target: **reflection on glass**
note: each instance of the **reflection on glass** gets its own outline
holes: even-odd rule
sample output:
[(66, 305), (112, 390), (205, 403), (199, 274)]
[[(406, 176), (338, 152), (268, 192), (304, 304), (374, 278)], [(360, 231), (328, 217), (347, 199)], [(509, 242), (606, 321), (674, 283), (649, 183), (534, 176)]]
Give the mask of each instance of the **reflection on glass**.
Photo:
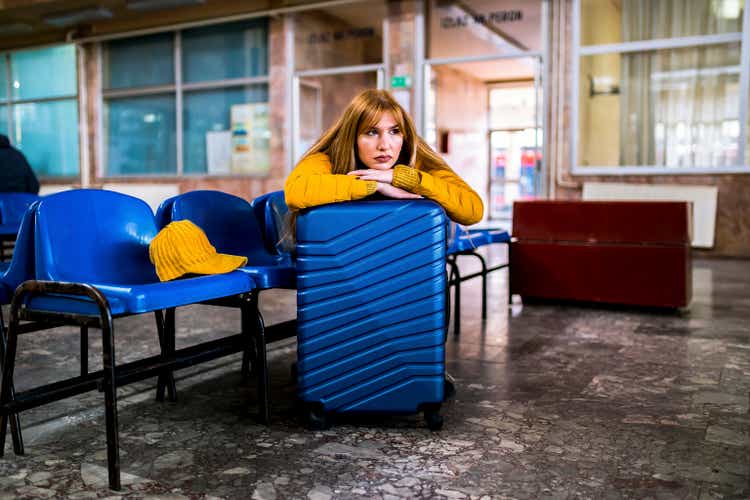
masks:
[(491, 159), (491, 171), (490, 176), (492, 188), (490, 203), (491, 218), (504, 218), (509, 217), (513, 201), (517, 199), (533, 199), (538, 196), (541, 182), (542, 143), (539, 129), (532, 128), (517, 130), (493, 131), (490, 137)]
[(8, 129), (8, 106), (0, 105), (0, 134), (2, 134), (10, 137), (10, 133)]
[(727, 166), (737, 164), (739, 127), (738, 116), (739, 66), (740, 46), (734, 43), (682, 49), (588, 56), (581, 58), (579, 81), (579, 118), (578, 164), (584, 166), (644, 165), (675, 167), (693, 166), (700, 167)]
[(503, 129), (514, 128), (534, 127), (537, 122), (536, 94), (534, 85), (533, 81), (508, 84), (504, 84), (500, 87), (496, 87), (490, 90), (490, 127)]
[(622, 0), (618, 2), (595, 0), (581, 0), (581, 45), (609, 44), (643, 40), (742, 32), (742, 16), (744, 0)]
[(75, 176), (79, 173), (78, 138), (78, 105), (75, 99), (57, 101), (19, 104), (13, 106), (14, 120), (14, 128), (13, 141), (16, 147), (22, 151), (38, 176)]
[(295, 58), (297, 70), (315, 69), (378, 63), (382, 62), (382, 23), (386, 13), (385, 4), (381, 1), (368, 2), (365, 9), (362, 4), (340, 5), (326, 9), (312, 10), (299, 13), (295, 18)]
[(182, 56), (183, 78), (184, 82), (193, 82), (219, 80), (268, 75), (268, 23), (266, 19), (257, 20), (211, 26), (187, 30), (182, 33)]
[(339, 117), (354, 96), (363, 90), (377, 87), (377, 76), (375, 72), (362, 72), (349, 74), (314, 77), (308, 77), (300, 79), (300, 114), (299, 147), (296, 152), (297, 160)]
[(7, 67), (6, 58), (4, 54), (0, 54), (0, 101), (7, 100), (8, 94), (8, 74)]
[(11, 56), (11, 76), (12, 98), (17, 99), (30, 99), (77, 95), (77, 85), (75, 51), (75, 45), (64, 45), (49, 48), (14, 52)]
[[(233, 106), (245, 104), (262, 103), (267, 107), (268, 99), (268, 88), (265, 83), (251, 86), (220, 89), (215, 90), (186, 92), (183, 99), (183, 116), (184, 172), (190, 173), (227, 174), (235, 173), (232, 168), (232, 125), (230, 121)], [(266, 157), (270, 138), (270, 131), (267, 126), (262, 130), (257, 130), (259, 137), (253, 137), (255, 145), (265, 145)], [(261, 168), (260, 164), (254, 167)]]
[(502, 182), (491, 184), (490, 203), (490, 208), (489, 219), (512, 219), (512, 209), (514, 201), (525, 198), (521, 194), (521, 185), (517, 182)]
[(117, 89), (170, 84), (174, 82), (173, 45), (174, 34), (170, 33), (158, 34), (135, 38), (130, 38), (108, 42), (103, 47), (103, 85), (105, 89)]
[(429, 5), (429, 34), (428, 53), (430, 58), (457, 57), (466, 57), (493, 54), (502, 54), (521, 51), (542, 51), (541, 32), (541, 0), (464, 0), (458, 1), (432, 0)]
[(105, 135), (107, 139), (106, 170), (108, 175), (151, 174), (176, 173), (175, 129), (175, 99), (173, 95), (158, 95), (145, 97), (109, 99), (105, 102)]

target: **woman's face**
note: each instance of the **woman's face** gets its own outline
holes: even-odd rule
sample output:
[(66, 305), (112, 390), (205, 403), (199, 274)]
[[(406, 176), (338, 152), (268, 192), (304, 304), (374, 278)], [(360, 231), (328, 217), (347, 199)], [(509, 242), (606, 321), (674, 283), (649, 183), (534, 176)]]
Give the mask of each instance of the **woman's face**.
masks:
[(367, 168), (379, 170), (388, 170), (394, 166), (399, 157), (403, 142), (403, 133), (391, 112), (387, 111), (382, 114), (379, 121), (374, 127), (364, 130), (357, 138), (357, 149), (358, 157)]

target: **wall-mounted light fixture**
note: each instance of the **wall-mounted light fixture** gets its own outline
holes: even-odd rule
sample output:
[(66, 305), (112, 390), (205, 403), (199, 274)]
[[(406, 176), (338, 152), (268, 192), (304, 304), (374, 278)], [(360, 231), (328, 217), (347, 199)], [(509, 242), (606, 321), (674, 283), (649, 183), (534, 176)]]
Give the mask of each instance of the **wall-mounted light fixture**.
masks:
[(127, 10), (140, 11), (146, 11), (180, 7), (203, 4), (205, 0), (129, 0), (126, 4)]
[(603, 76), (595, 77), (591, 75), (587, 75), (589, 82), (589, 97), (611, 95), (618, 95), (620, 92), (620, 88), (617, 82), (611, 76)]
[(30, 25), (25, 23), (15, 22), (17, 23), (4, 24), (0, 25), (0, 37), (5, 36), (19, 35), (32, 32), (34, 28)]
[(114, 16), (109, 9), (98, 7), (92, 7), (79, 10), (55, 13), (44, 16), (41, 20), (46, 24), (60, 28), (68, 27), (83, 23), (110, 19)]

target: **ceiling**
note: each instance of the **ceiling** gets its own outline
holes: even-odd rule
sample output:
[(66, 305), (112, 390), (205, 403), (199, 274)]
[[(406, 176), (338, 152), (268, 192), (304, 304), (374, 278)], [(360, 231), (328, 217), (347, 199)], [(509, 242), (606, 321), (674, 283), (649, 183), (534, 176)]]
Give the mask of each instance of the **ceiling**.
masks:
[(0, 50), (67, 41), (77, 38), (176, 24), (292, 6), (303, 4), (303, 0), (20, 0), (0, 0)]
[[(312, 4), (311, 0), (0, 0), (0, 50), (63, 42), (88, 37), (204, 20), (254, 12)], [(431, 58), (465, 56), (521, 50), (540, 50), (541, 19), (540, 2), (524, 0), (456, 0), (450, 1), (440, 0), (433, 4), (429, 22), (430, 42), (427, 48)], [(486, 82), (509, 79), (522, 79), (533, 78), (534, 70), (533, 61), (525, 58), (476, 63), (452, 64), (453, 68)], [(523, 10), (523, 22), (505, 23), (496, 27), (471, 23), (463, 29), (447, 29), (440, 24), (447, 18), (456, 18), (488, 13), (499, 10)], [(360, 4), (331, 7), (324, 10), (355, 26), (373, 25), (380, 31), (379, 23), (373, 23), (373, 19), (381, 19), (385, 13), (382, 2), (374, 1), (367, 10)]]

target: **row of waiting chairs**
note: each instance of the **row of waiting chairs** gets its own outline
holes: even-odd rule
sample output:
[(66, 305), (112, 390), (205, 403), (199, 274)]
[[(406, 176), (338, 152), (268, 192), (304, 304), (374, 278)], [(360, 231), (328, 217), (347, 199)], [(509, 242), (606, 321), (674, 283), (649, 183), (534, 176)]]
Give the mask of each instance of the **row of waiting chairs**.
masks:
[[(0, 454), (4, 448), (5, 436), (10, 423), (14, 452), (23, 454), (23, 445), (18, 414), (25, 410), (99, 388), (104, 391), (109, 483), (113, 489), (120, 489), (119, 448), (116, 387), (158, 375), (157, 397), (162, 399), (165, 389), (172, 400), (177, 396), (172, 370), (238, 352), (243, 352), (243, 373), (247, 374), (251, 359), (258, 379), (260, 421), (269, 421), (268, 376), (265, 355), (265, 327), (258, 309), (258, 292), (270, 288), (295, 288), (294, 266), (288, 259), (268, 251), (252, 206), (244, 200), (220, 192), (192, 192), (166, 201), (156, 217), (143, 200), (114, 192), (98, 190), (73, 190), (43, 197), (31, 205), (22, 219), (12, 260), (0, 287), (0, 302), (11, 305), (7, 335), (2, 335), (3, 374), (0, 392)], [(249, 256), (253, 264), (225, 274), (194, 277), (160, 283), (148, 255), (148, 245), (161, 227), (170, 221), (188, 217), (202, 227), (219, 251)], [(81, 374), (75, 377), (16, 393), (13, 386), (13, 375), (19, 335), (72, 323), (81, 327)], [(241, 312), (241, 333), (178, 350), (175, 345), (174, 308), (195, 303), (202, 303), (239, 308)], [(157, 356), (124, 364), (116, 363), (113, 319), (143, 313), (155, 313), (160, 352)], [(89, 326), (102, 329), (102, 370), (90, 372), (86, 363)]]
[[(23, 454), (19, 412), (101, 387), (105, 394), (105, 415), (110, 488), (120, 489), (120, 478), (116, 387), (157, 375), (157, 399), (177, 399), (173, 370), (242, 351), (242, 374), (249, 377), (251, 361), (258, 380), (260, 421), (269, 421), (269, 385), (266, 361), (266, 329), (258, 308), (258, 293), (271, 288), (297, 289), (294, 258), (279, 247), (281, 221), (287, 212), (281, 191), (261, 196), (252, 203), (219, 191), (192, 191), (163, 201), (155, 216), (142, 200), (106, 190), (74, 190), (47, 196), (33, 202), (23, 216), (11, 265), (0, 281), (0, 304), (12, 304), (6, 344), (3, 333), (0, 356), (4, 359), (0, 403), (0, 456), (4, 448), (6, 429), (10, 423), (14, 452)], [(148, 243), (169, 221), (189, 219), (203, 229), (218, 252), (246, 256), (250, 264), (230, 273), (160, 282), (148, 257)], [(17, 393), (12, 386), (18, 335), (71, 323), (81, 328), (81, 371), (77, 377)], [(197, 302), (241, 309), (240, 334), (177, 350), (175, 335), (175, 308)], [(113, 318), (154, 312), (160, 355), (121, 365), (116, 363)], [(454, 315), (460, 309), (460, 282), (479, 276), (483, 278), (483, 298), (486, 302), (486, 274), (490, 272), (475, 247), (492, 242), (490, 231), (457, 234), (447, 252), (452, 256), (450, 280), (455, 289)], [(102, 371), (88, 371), (88, 327), (101, 328), (103, 338)], [(457, 255), (477, 255), (482, 262), (482, 272), (462, 277), (454, 260)], [(274, 331), (294, 335), (293, 324)]]

